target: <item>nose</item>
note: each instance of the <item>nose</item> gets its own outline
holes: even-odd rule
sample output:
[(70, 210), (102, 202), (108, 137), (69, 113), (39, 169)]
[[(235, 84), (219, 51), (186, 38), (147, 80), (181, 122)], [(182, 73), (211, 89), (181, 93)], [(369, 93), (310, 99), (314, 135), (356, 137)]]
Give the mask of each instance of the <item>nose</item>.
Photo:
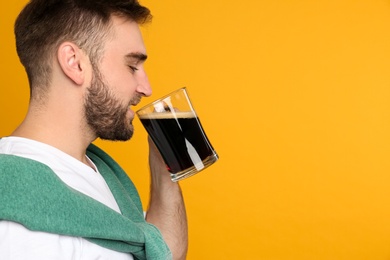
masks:
[(137, 91), (141, 94), (146, 97), (151, 96), (152, 92), (152, 89), (146, 73), (144, 72), (142, 76), (139, 78), (138, 82)]

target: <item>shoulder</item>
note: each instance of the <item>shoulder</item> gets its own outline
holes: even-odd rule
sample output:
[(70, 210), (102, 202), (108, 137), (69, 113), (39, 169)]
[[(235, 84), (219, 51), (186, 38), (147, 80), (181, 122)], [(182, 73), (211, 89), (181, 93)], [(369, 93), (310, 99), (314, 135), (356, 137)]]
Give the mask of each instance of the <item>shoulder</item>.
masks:
[(11, 172), (18, 172), (22, 170), (28, 170), (28, 172), (30, 172), (34, 170), (46, 171), (50, 171), (50, 168), (46, 165), (37, 161), (19, 156), (7, 154), (0, 154), (0, 174), (4, 171)]
[(28, 194), (24, 191), (33, 187), (41, 187), (38, 189), (42, 189), (44, 183), (52, 185), (60, 183), (58, 178), (50, 167), (40, 162), (30, 159), (14, 155), (0, 154), (0, 188), (4, 194), (7, 190), (11, 195), (12, 193), (16, 194), (19, 190), (23, 196), (23, 194)]

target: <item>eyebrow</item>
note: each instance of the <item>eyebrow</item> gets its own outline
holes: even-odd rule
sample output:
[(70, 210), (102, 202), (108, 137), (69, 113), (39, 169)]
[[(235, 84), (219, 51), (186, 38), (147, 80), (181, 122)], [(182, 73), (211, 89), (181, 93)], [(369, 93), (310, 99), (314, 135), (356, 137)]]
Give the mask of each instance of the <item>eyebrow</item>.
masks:
[(145, 61), (147, 59), (147, 55), (143, 53), (137, 52), (133, 53), (130, 53), (125, 56), (126, 59), (134, 60), (134, 59), (138, 62)]

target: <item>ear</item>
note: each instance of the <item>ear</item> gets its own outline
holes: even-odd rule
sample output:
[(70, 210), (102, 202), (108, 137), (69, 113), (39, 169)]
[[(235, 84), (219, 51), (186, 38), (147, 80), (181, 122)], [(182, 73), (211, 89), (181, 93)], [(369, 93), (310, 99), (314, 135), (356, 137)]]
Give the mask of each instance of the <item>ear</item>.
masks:
[(64, 74), (73, 82), (78, 85), (82, 85), (85, 80), (86, 59), (85, 54), (78, 46), (73, 43), (69, 42), (64, 42), (59, 46), (57, 54), (57, 58), (60, 66)]

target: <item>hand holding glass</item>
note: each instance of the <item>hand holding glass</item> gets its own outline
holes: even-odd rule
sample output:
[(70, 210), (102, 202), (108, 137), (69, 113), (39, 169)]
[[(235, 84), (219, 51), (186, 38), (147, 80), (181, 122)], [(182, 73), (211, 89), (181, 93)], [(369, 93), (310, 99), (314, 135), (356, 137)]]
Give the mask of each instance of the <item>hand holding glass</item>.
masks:
[(218, 160), (218, 156), (208, 139), (203, 129), (199, 119), (190, 101), (186, 88), (181, 88), (138, 110), (137, 115), (161, 154), (171, 175), (171, 179), (175, 182), (189, 177), (195, 174), (209, 166)]

